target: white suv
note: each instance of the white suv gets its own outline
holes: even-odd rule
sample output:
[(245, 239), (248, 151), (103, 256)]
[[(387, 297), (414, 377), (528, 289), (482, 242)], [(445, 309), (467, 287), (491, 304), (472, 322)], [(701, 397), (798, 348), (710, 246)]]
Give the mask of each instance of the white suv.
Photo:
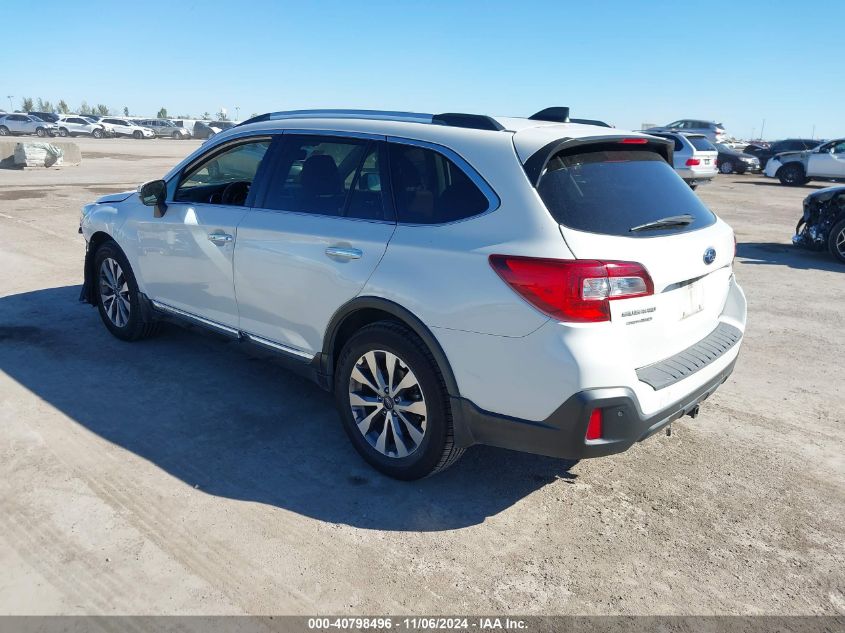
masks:
[(303, 111), (262, 115), (215, 136), (164, 176), (133, 191), (104, 197), (84, 208), (80, 229), (87, 243), (82, 300), (97, 306), (105, 326), (118, 338), (131, 341), (151, 335), (162, 319), (190, 322), (273, 352), (333, 394), (345, 429), (360, 455), (380, 471), (402, 479), (419, 478), (450, 466), (470, 444), (480, 443), (571, 459), (602, 456), (623, 451), (684, 415), (697, 415), (699, 404), (725, 381), (733, 369), (745, 327), (746, 300), (731, 271), (736, 243), (731, 228), (707, 209), (671, 167), (673, 145), (665, 139), (589, 125), (459, 114), (430, 115), (363, 111)]
[(60, 117), (56, 123), (58, 127), (60, 136), (64, 137), (71, 136), (78, 136), (82, 135), (91, 136), (95, 138), (103, 138), (106, 134), (105, 126), (91, 119), (82, 116), (72, 115)]
[(42, 120), (37, 116), (18, 113), (11, 113), (13, 114), (0, 115), (0, 136), (5, 136), (15, 134), (35, 134), (40, 137), (55, 136), (58, 132), (56, 125)]
[(154, 131), (148, 128), (140, 126), (125, 118), (120, 118), (106, 117), (99, 121), (105, 126), (109, 126), (112, 133), (116, 136), (121, 136), (132, 137), (136, 139), (153, 138), (156, 136)]
[(652, 135), (672, 140), (674, 144), (673, 165), (677, 173), (694, 190), (699, 184), (709, 183), (717, 175), (718, 169), (717, 164), (718, 150), (704, 135), (675, 132), (665, 132), (645, 131), (646, 134)]

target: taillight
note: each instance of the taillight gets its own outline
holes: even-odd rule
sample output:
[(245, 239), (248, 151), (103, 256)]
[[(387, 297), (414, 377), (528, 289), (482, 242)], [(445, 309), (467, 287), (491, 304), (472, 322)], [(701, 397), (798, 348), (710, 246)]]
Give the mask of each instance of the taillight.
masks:
[(594, 440), (601, 439), (603, 430), (603, 426), (602, 409), (594, 409), (591, 413), (588, 423), (585, 438), (587, 440)]
[(651, 277), (641, 264), (632, 262), (585, 260), (562, 260), (500, 255), (491, 255), (489, 259), (491, 266), (507, 284), (533, 306), (545, 314), (557, 320), (572, 322), (601, 322), (610, 320), (610, 300), (652, 295), (654, 291)]
[(688, 166), (696, 166), (700, 164), (700, 159), (694, 158), (691, 158), (687, 159), (685, 164)]
[(649, 139), (643, 138), (626, 138), (619, 141), (619, 143), (624, 144), (647, 144)]

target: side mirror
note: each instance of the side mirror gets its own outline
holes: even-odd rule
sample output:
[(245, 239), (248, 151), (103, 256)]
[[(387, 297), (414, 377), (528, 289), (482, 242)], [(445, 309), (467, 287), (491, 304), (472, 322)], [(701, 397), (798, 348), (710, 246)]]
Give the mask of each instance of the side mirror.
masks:
[(165, 214), (166, 210), (165, 200), (167, 191), (165, 180), (156, 180), (145, 183), (139, 187), (139, 195), (143, 205), (155, 207), (154, 217), (160, 218)]

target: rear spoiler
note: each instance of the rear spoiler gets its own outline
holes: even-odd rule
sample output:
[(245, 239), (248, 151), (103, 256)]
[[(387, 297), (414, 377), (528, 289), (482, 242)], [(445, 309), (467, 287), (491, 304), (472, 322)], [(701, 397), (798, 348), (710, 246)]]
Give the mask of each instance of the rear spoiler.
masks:
[(653, 136), (636, 136), (619, 134), (576, 138), (566, 137), (550, 142), (530, 156), (525, 162), (523, 167), (532, 186), (536, 187), (549, 162), (554, 156), (563, 151), (590, 145), (602, 146), (605, 150), (609, 146), (618, 146), (617, 149), (635, 149), (652, 151), (661, 155), (671, 166), (673, 162), (674, 141)]

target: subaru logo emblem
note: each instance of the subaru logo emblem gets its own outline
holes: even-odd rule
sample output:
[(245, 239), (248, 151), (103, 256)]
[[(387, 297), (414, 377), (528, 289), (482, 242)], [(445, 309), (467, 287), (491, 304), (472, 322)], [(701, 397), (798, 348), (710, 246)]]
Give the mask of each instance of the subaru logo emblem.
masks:
[(713, 247), (709, 247), (704, 251), (703, 259), (704, 263), (708, 265), (713, 263), (716, 258), (716, 252)]

